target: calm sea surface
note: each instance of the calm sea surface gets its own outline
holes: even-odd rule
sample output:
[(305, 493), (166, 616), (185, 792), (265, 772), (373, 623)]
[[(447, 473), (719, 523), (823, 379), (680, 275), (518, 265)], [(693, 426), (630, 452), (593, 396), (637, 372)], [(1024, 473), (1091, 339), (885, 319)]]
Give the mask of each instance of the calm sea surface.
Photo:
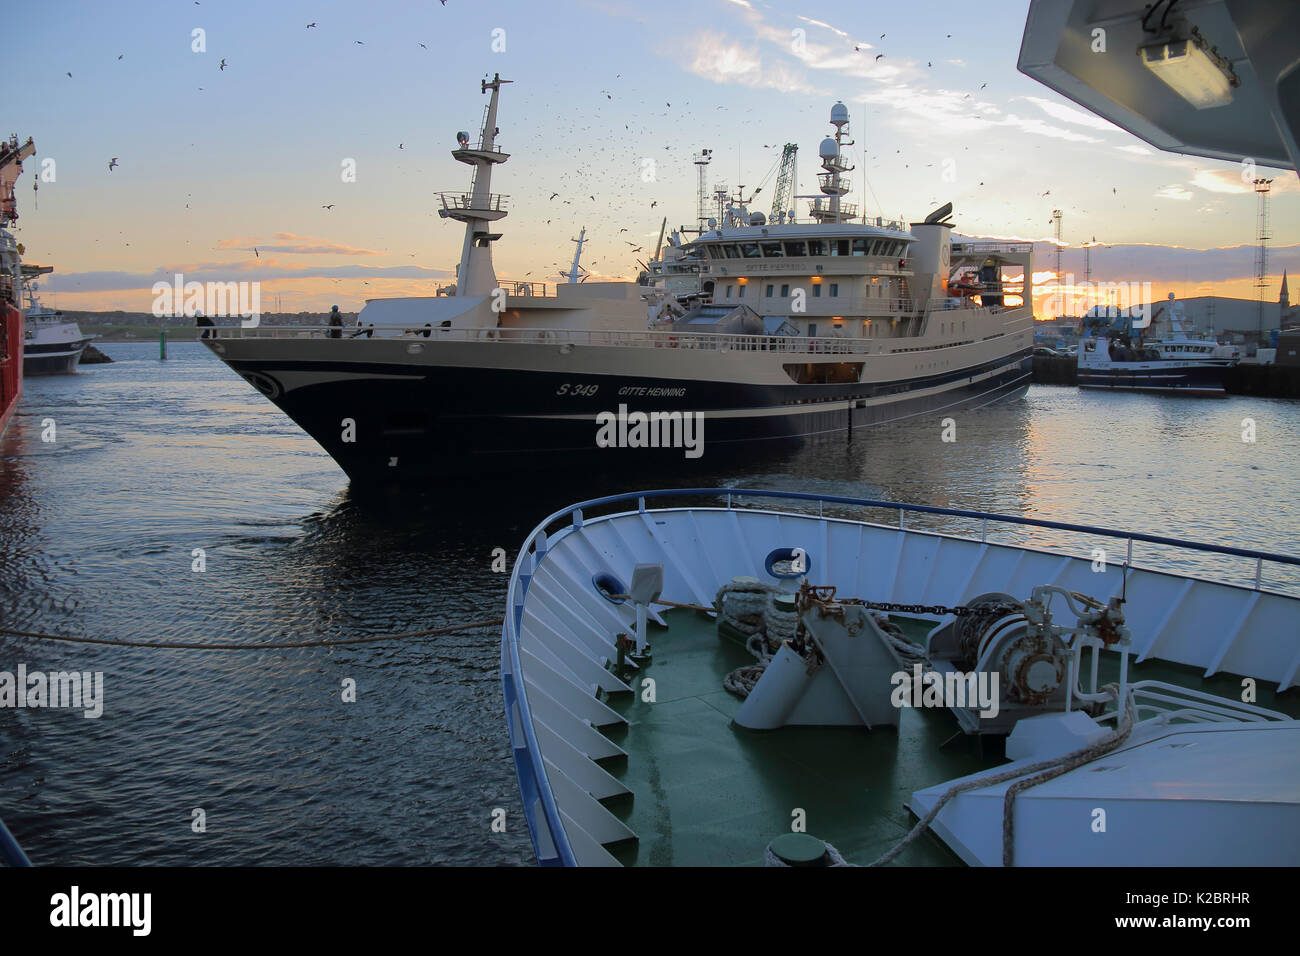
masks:
[[(104, 345), (116, 364), (84, 367), (78, 376), (30, 379), (16, 419), (0, 445), (0, 621), (5, 627), (121, 640), (254, 642), (374, 635), (499, 616), (507, 575), (491, 571), (492, 549), (514, 551), (541, 517), (576, 500), (645, 486), (633, 476), (597, 483), (581, 476), (537, 486), (526, 472), (513, 484), (356, 498), (334, 463), (276, 409), (196, 343), (172, 344), (163, 363), (154, 342)], [(71, 711), (0, 709), (0, 814), (38, 864), (527, 864), (532, 856), (515, 789), (498, 681), (499, 629), (345, 648), (250, 652), (131, 649), (42, 643), (0, 635), (0, 669), (103, 671), (105, 712), (96, 720)], [(1036, 516), (1300, 554), (1300, 403), (1253, 399), (1182, 399), (1035, 386), (1025, 400), (960, 415), (954, 443), (941, 442), (938, 419), (922, 418), (754, 461), (709, 460), (713, 475), (652, 484), (779, 488)], [(1139, 547), (1134, 559), (1205, 571), (1201, 564)], [(1265, 583), (1300, 591), (1300, 576), (1269, 569)], [(1254, 564), (1239, 560), (1221, 567), (1248, 583)], [(507, 833), (491, 833), (491, 813), (507, 809)], [(1002, 534), (1051, 546), (1060, 536)], [(1253, 419), (1257, 441), (1241, 441), (1245, 418)], [(206, 572), (190, 570), (197, 548), (205, 550)], [(190, 827), (196, 808), (204, 810), (206, 833)], [(342, 702), (342, 687), (355, 680), (356, 703)], [(41, 441), (52, 418), (55, 441)]]

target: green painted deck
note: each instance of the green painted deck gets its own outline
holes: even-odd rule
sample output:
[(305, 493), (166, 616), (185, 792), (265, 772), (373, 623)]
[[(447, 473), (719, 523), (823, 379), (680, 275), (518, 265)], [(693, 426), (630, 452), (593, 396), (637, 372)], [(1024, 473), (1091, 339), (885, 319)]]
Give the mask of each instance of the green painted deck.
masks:
[[(722, 680), (732, 669), (754, 662), (741, 644), (719, 634), (715, 622), (698, 612), (677, 609), (663, 615), (669, 629), (652, 628), (649, 636), (654, 659), (633, 678), (637, 693), (602, 698), (629, 721), (627, 726), (603, 730), (630, 755), (602, 765), (631, 789), (634, 795), (604, 801), (640, 838), (607, 848), (625, 865), (683, 866), (762, 865), (766, 844), (790, 830), (795, 809), (805, 810), (807, 832), (833, 844), (850, 863), (867, 864), (892, 847), (916, 822), (903, 805), (914, 791), (1004, 762), (1000, 738), (980, 740), (958, 734), (957, 722), (947, 710), (903, 709), (898, 729), (790, 727), (772, 731), (751, 731), (732, 724), (731, 718), (742, 702), (722, 688)], [(1222, 674), (1203, 682), (1196, 670), (1166, 663), (1131, 666), (1131, 680), (1158, 679), (1240, 699), (1241, 679)], [(890, 865), (960, 865), (960, 860), (928, 832)], [(1261, 685), (1257, 705), (1300, 716), (1300, 693), (1276, 697)], [(933, 624), (894, 617), (911, 640), (920, 640)], [(641, 700), (641, 679), (654, 678), (656, 702)]]
[[(656, 703), (623, 693), (605, 701), (629, 720), (627, 728), (604, 729), (630, 756), (603, 765), (635, 794), (604, 803), (639, 835), (639, 840), (608, 848), (627, 865), (762, 865), (766, 844), (791, 829), (795, 808), (805, 810), (807, 832), (834, 845), (849, 862), (866, 863), (880, 855), (905, 835), (914, 822), (903, 804), (913, 791), (988, 766), (978, 755), (978, 742), (963, 737), (941, 750), (940, 745), (958, 730), (948, 712), (904, 711), (899, 729), (790, 727), (772, 731), (750, 731), (730, 723), (742, 701), (723, 689), (722, 680), (732, 669), (755, 662), (742, 645), (718, 634), (715, 622), (696, 612), (678, 609), (663, 615), (670, 628), (650, 630), (653, 659), (634, 679), (654, 678)], [(897, 859), (898, 864), (959, 865), (959, 859), (928, 834)]]

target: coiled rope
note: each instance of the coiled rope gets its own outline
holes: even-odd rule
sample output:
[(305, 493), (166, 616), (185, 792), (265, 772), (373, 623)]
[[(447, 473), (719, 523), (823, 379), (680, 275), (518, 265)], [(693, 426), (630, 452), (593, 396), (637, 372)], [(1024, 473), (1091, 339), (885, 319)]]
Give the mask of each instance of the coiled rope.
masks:
[(152, 642), (78, 637), (4, 628), (0, 628), (0, 634), (40, 640), (119, 647), (170, 649), (255, 651), (339, 646), (372, 643), (439, 635), (492, 626), (500, 626), (504, 621), (503, 617), (469, 622), (430, 629), (392, 634), (365, 637), (308, 641), (259, 643)]
[[(827, 842), (823, 841), (826, 851), (826, 855), (830, 861), (829, 865), (833, 867), (852, 867), (856, 865), (847, 862), (837, 849)], [(765, 848), (764, 861), (765, 867), (788, 867), (790, 866), (775, 855), (770, 847)]]

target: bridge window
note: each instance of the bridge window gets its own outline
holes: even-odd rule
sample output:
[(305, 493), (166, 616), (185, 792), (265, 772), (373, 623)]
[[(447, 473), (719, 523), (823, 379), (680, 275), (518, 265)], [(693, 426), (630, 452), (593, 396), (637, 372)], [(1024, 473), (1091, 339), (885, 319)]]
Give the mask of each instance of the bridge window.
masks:
[(868, 240), (864, 238), (857, 238), (852, 240), (852, 255), (857, 256), (863, 256), (867, 254), (867, 250)]
[(808, 255), (813, 256), (822, 256), (826, 255), (826, 244), (825, 240), (815, 239), (808, 241)]
[(734, 244), (729, 244), (723, 247), (727, 258), (740, 258), (740, 253)]
[(760, 258), (759, 247), (757, 243), (749, 242), (742, 242), (740, 245), (741, 256), (744, 258)]
[(765, 242), (760, 245), (764, 257), (782, 257), (783, 255), (781, 242)]
[(787, 256), (794, 257), (799, 257), (807, 255), (807, 244), (803, 241), (789, 241), (785, 243), (785, 252)]

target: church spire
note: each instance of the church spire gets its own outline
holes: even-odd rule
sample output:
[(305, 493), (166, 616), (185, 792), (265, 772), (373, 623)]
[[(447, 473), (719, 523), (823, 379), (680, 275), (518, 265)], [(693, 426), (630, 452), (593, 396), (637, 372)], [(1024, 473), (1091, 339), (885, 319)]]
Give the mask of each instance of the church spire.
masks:
[(1285, 314), (1289, 308), (1289, 297), (1287, 281), (1287, 274), (1284, 268), (1279, 299), (1280, 311)]

